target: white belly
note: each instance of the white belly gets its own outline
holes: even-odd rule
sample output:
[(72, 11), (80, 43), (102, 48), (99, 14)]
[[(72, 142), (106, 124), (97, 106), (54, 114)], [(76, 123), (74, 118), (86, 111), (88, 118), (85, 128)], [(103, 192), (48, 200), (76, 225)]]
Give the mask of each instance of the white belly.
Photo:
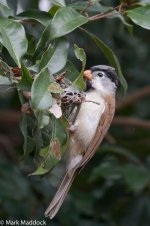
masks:
[(100, 119), (105, 109), (105, 101), (101, 96), (99, 92), (97, 93), (92, 91), (86, 95), (86, 101), (94, 101), (92, 102), (86, 102), (82, 103), (81, 107), (74, 124), (77, 130), (77, 133), (79, 138), (83, 143), (85, 146), (86, 147), (88, 146), (94, 136)]

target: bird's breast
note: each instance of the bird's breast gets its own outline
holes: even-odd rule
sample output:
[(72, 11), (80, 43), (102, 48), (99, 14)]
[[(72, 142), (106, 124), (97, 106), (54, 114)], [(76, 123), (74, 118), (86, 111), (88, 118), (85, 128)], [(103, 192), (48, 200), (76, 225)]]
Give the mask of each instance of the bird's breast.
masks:
[(99, 121), (105, 109), (106, 103), (104, 99), (100, 94), (101, 93), (95, 92), (94, 91), (89, 93), (86, 96), (86, 101), (82, 103), (78, 114), (74, 124), (76, 128), (76, 132), (78, 137), (84, 146), (87, 147), (91, 141), (94, 136), (96, 132), (97, 127), (99, 123)]

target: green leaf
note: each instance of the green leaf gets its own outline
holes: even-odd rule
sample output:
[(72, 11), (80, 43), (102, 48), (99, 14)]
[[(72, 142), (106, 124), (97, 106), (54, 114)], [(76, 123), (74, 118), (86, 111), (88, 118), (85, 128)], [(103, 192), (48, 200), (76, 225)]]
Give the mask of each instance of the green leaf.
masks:
[[(50, 146), (48, 146), (40, 150), (40, 154), (42, 157), (46, 157), (42, 163), (37, 167), (36, 171), (29, 175), (43, 175), (47, 173), (57, 164), (60, 159), (57, 156), (57, 151), (52, 152)], [(53, 141), (52, 140), (51, 144), (59, 141), (57, 140)]]
[(2, 15), (4, 17), (12, 16), (13, 15), (13, 11), (11, 10), (7, 4), (7, 1), (5, 0), (0, 0), (0, 15)]
[[(35, 130), (33, 132), (33, 137), (35, 141), (36, 149), (35, 150), (38, 154), (41, 148), (42, 148), (44, 144), (43, 143), (42, 130), (36, 126)], [(42, 112), (40, 113), (44, 113), (46, 112)], [(36, 111), (35, 113), (37, 113)], [(37, 126), (37, 123), (36, 124)]]
[(115, 68), (118, 75), (118, 78), (124, 90), (124, 93), (126, 93), (127, 89), (127, 83), (122, 73), (121, 67), (118, 60), (116, 56), (111, 49), (107, 45), (94, 35), (86, 30), (82, 28), (81, 30), (85, 32), (95, 43), (97, 46), (103, 53), (108, 60), (111, 65)]
[(82, 69), (79, 75), (75, 81), (74, 82), (78, 89), (81, 91), (85, 90), (86, 87), (83, 77), (84, 72), (86, 63), (86, 57), (85, 53), (83, 49), (78, 47), (79, 46), (75, 45), (74, 44), (75, 54), (78, 60), (79, 59), (82, 63)]
[(52, 44), (51, 43), (45, 52), (44, 52), (42, 56), (40, 61), (38, 63), (39, 70), (43, 69), (43, 68), (47, 67), (47, 66), (53, 57), (57, 47), (55, 43)]
[(53, 17), (60, 7), (61, 6), (56, 5), (53, 5), (49, 11), (49, 14)]
[(51, 0), (51, 2), (53, 5), (60, 6), (61, 7), (66, 5), (64, 0)]
[(52, 137), (49, 145), (45, 147), (40, 150), (40, 155), (43, 159), (39, 166), (38, 166), (36, 171), (30, 175), (41, 175), (45, 174), (51, 170), (60, 160), (62, 155), (66, 149), (68, 144), (68, 133), (67, 129), (68, 125), (68, 121), (65, 118), (57, 119), (53, 117), (52, 122)]
[(35, 111), (43, 111), (49, 108), (52, 104), (52, 97), (50, 93), (48, 92), (48, 88), (49, 86), (53, 81), (52, 77), (51, 77), (49, 72), (47, 68), (46, 68), (42, 70), (41, 71), (37, 76), (33, 83), (31, 91), (31, 99), (32, 107), (33, 107)]
[[(5, 91), (7, 87), (8, 88), (8, 86), (11, 86), (13, 83), (13, 74), (10, 68), (6, 63), (1, 60), (0, 61), (0, 83), (1, 93), (4, 88)], [(7, 89), (8, 92), (9, 89)]]
[(69, 7), (63, 7), (59, 9), (54, 16), (51, 23), (51, 27), (50, 29), (51, 35), (50, 39), (52, 40), (56, 38), (60, 37), (67, 34), (71, 32), (82, 25), (88, 22), (88, 19), (79, 13), (74, 10), (73, 8)]
[[(43, 175), (49, 172), (49, 169), (44, 168), (44, 163), (41, 163), (36, 170), (36, 171), (30, 174), (29, 175), (29, 176), (38, 175)], [(49, 145), (48, 148), (49, 150)]]
[(82, 63), (83, 61), (83, 66), (85, 66), (86, 62), (86, 56), (84, 51), (81, 47), (80, 49), (75, 43), (74, 47), (76, 58), (80, 60)]
[[(122, 15), (118, 13), (115, 13), (114, 16), (110, 17), (113, 18), (117, 18), (121, 20), (123, 24), (127, 27), (129, 33), (132, 34), (133, 34), (133, 25), (129, 24), (126, 20), (126, 18)], [(117, 12), (117, 11), (116, 10), (116, 12)]]
[(100, 13), (104, 13), (112, 9), (112, 7), (104, 6), (98, 2), (94, 1), (96, 2), (93, 1), (93, 5), (92, 3), (87, 9), (88, 2), (86, 1), (87, 2), (82, 1), (78, 1), (76, 2), (72, 2), (74, 3), (70, 4), (71, 7), (77, 10), (82, 11), (86, 8), (87, 8), (86, 12), (93, 14)]
[(132, 189), (132, 190), (137, 192), (140, 191), (145, 188), (145, 186), (149, 183), (150, 179), (149, 173), (147, 169), (144, 166), (140, 165), (127, 164), (126, 167), (125, 165), (123, 169), (122, 169), (124, 177), (130, 189)]
[(60, 147), (61, 149), (61, 154), (63, 154), (66, 149), (68, 142), (67, 144), (68, 140), (68, 120), (67, 122), (66, 118), (63, 117), (59, 119), (56, 119), (54, 116), (53, 119), (53, 124), (54, 122), (53, 129), (53, 135), (52, 139), (58, 139), (61, 145)]
[(10, 80), (8, 80), (10, 79), (1, 75), (0, 76), (0, 85), (11, 85), (12, 84)]
[(39, 63), (39, 69), (41, 70), (43, 68), (48, 67), (48, 68), (52, 75), (53, 74), (61, 70), (65, 65), (67, 61), (68, 54), (69, 44), (67, 40), (63, 38), (57, 40), (55, 44), (54, 45), (50, 45), (47, 50), (43, 55), (40, 62)]
[(29, 20), (33, 19), (31, 20), (35, 20), (37, 21), (45, 26), (47, 26), (49, 23), (51, 19), (51, 18), (50, 14), (44, 11), (35, 10), (31, 9), (32, 10), (28, 10), (21, 13), (16, 16), (20, 19)]
[(68, 144), (68, 133), (67, 129), (68, 125), (68, 121), (65, 118), (57, 119), (53, 117), (52, 124), (53, 122), (52, 138), (50, 144), (50, 148), (49, 148), (47, 157), (44, 160), (44, 168), (48, 168), (50, 170), (60, 161), (61, 157), (66, 149)]
[(60, 86), (58, 83), (54, 82), (53, 83), (52, 82), (48, 88), (48, 91), (52, 93), (63, 93), (64, 91)]
[(50, 38), (50, 23), (49, 23), (42, 33), (40, 38), (36, 46), (35, 52), (33, 57), (36, 59), (38, 59), (39, 54), (43, 51), (43, 47), (44, 49), (46, 45), (46, 42), (47, 44)]
[(66, 71), (66, 76), (65, 76), (67, 79), (70, 84), (70, 80), (72, 82), (78, 77), (79, 73), (79, 72), (75, 66), (71, 61), (67, 61), (67, 62), (64, 68), (63, 67), (63, 71)]
[(35, 145), (35, 143), (33, 139), (29, 134), (31, 134), (31, 130), (34, 129), (35, 125), (35, 123), (32, 118), (25, 114), (23, 114), (20, 121), (20, 128), (24, 138), (24, 143), (23, 147), (24, 153), (23, 158), (24, 158), (30, 154), (34, 149)]
[(49, 145), (45, 147), (40, 150), (39, 155), (44, 158), (47, 157), (49, 150)]
[(47, 111), (46, 113), (44, 112), (45, 113), (41, 112), (37, 112), (36, 115), (36, 117), (38, 121), (38, 126), (39, 128), (43, 128), (44, 127), (50, 123), (50, 118), (48, 114), (47, 115)]
[(51, 170), (56, 164), (60, 161), (61, 157), (60, 143), (58, 139), (53, 139), (50, 144), (49, 151), (49, 152), (45, 160), (44, 161), (44, 168)]
[(127, 12), (127, 16), (136, 24), (146, 29), (150, 29), (150, 5), (144, 5), (146, 6), (136, 8), (131, 10), (128, 10)]
[(10, 80), (13, 79), (14, 75), (11, 69), (4, 61), (0, 60), (0, 75), (1, 75), (10, 79)]
[(33, 81), (31, 77), (30, 73), (26, 67), (24, 65), (22, 68), (22, 78), (20, 82), (19, 82), (17, 86), (18, 88), (18, 89), (29, 92), (31, 91), (32, 80)]
[(31, 55), (32, 57), (35, 51), (36, 45), (36, 38), (31, 34), (28, 33), (26, 34), (28, 42), (27, 54), (30, 58)]
[(140, 5), (143, 5), (150, 4), (150, 0), (141, 0), (137, 3)]
[(0, 41), (5, 48), (6, 48), (13, 59), (18, 66), (19, 67), (21, 67), (21, 63), (20, 61), (22, 56), (26, 53), (27, 49), (27, 41), (24, 28), (21, 24), (12, 20), (8, 19), (1, 19), (0, 17)]
[(108, 162), (104, 162), (100, 164), (101, 165), (95, 167), (92, 172), (89, 179), (91, 183), (92, 182), (93, 182), (97, 180), (102, 177), (108, 180), (113, 180), (120, 179), (122, 176), (121, 172), (121, 168), (119, 164), (118, 165), (117, 161), (111, 161), (113, 162), (106, 161)]

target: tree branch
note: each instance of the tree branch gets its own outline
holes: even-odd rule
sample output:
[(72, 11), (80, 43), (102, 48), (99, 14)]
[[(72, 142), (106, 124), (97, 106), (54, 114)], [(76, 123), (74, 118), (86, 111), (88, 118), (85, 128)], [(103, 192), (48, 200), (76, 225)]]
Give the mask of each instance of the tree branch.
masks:
[(119, 110), (121, 110), (127, 106), (130, 105), (140, 99), (146, 96), (149, 96), (150, 94), (150, 85), (143, 87), (142, 89), (138, 90), (124, 98), (119, 102), (118, 103), (116, 107), (117, 112)]
[(114, 125), (119, 125), (130, 126), (142, 128), (146, 129), (150, 129), (150, 122), (149, 120), (145, 120), (137, 118), (124, 117), (120, 116), (116, 116), (116, 118), (115, 116), (112, 122)]
[[(150, 122), (149, 120), (145, 120), (137, 118), (124, 117), (120, 116), (115, 116), (112, 122), (113, 125), (117, 125), (132, 126), (141, 128), (150, 129)], [(14, 110), (5, 110), (0, 112), (0, 124), (3, 125), (17, 125), (19, 124), (19, 120), (21, 115), (21, 112)]]
[(21, 115), (21, 112), (14, 110), (1, 110), (0, 113), (0, 124), (3, 125), (17, 125), (19, 124), (19, 120)]
[(90, 21), (100, 20), (100, 19), (113, 16), (118, 14), (118, 12), (113, 13), (115, 12), (109, 12), (107, 13), (103, 13), (95, 15), (89, 18)]
[(124, 9), (129, 8), (132, 6), (136, 5), (135, 3), (123, 2), (121, 2), (121, 4), (113, 8), (106, 12), (97, 14), (93, 16), (89, 17), (89, 21), (93, 21), (109, 17), (119, 14), (123, 15), (124, 14), (126, 13), (126, 10)]

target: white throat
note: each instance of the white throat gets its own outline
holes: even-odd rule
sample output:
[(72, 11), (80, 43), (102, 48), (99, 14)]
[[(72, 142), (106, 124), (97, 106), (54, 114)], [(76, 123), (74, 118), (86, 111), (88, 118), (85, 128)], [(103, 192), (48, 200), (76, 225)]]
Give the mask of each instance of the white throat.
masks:
[(109, 78), (105, 77), (101, 77), (101, 78), (97, 76), (94, 79), (93, 77), (92, 83), (92, 87), (96, 89), (97, 91), (101, 92), (101, 94), (107, 95), (111, 95), (115, 93), (116, 89), (116, 87), (115, 83), (112, 82)]

